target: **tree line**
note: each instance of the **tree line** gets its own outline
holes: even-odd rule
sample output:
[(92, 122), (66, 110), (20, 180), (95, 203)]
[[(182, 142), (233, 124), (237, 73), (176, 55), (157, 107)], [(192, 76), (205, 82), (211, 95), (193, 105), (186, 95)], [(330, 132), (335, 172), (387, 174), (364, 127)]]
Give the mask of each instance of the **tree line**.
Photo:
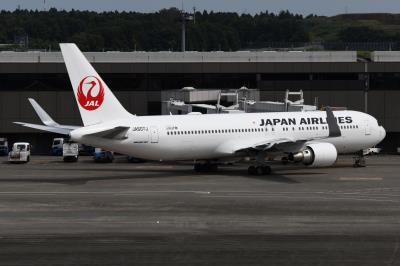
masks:
[[(6, 11), (0, 11), (0, 44), (15, 44), (26, 49), (43, 49), (58, 50), (58, 42), (76, 42), (83, 51), (108, 51), (112, 50), (125, 51), (139, 50), (150, 51), (179, 51), (181, 47), (181, 32), (180, 11), (174, 8), (161, 10), (154, 13), (122, 12), (114, 12), (66, 11), (53, 8), (47, 11), (24, 10)], [(189, 50), (204, 51), (213, 51), (217, 50), (234, 51), (245, 49), (262, 49), (270, 42), (289, 42), (332, 41), (340, 42), (363, 41), (400, 41), (400, 35), (386, 30), (347, 22), (348, 18), (330, 18), (311, 15), (306, 17), (285, 11), (276, 14), (268, 12), (262, 12), (255, 15), (220, 12), (210, 12), (204, 11), (195, 13), (195, 21), (188, 22), (187, 31), (187, 46)]]

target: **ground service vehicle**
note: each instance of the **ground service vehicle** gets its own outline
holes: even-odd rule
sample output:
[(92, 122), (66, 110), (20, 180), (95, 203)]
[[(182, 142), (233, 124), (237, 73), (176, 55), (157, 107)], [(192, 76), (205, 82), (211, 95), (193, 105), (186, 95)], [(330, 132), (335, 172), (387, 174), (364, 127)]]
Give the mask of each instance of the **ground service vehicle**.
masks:
[(7, 138), (0, 138), (0, 156), (8, 155), (9, 151)]
[(55, 156), (61, 156), (63, 153), (63, 147), (64, 139), (62, 138), (54, 138), (53, 141), (51, 149), (51, 154)]
[(375, 118), (368, 114), (356, 111), (334, 111), (328, 106), (325, 111), (227, 114), (147, 116), (131, 115), (121, 104), (75, 44), (60, 44), (62, 53), (84, 126), (82, 127), (62, 125), (47, 122), (41, 125), (19, 122), (15, 122), (24, 126), (67, 135), (74, 141), (96, 147), (143, 159), (162, 161), (194, 161), (196, 171), (215, 170), (218, 163), (237, 161), (251, 157), (255, 163), (248, 168), (249, 174), (267, 174), (271, 171), (266, 158), (287, 156), (289, 162), (303, 165), (307, 167), (326, 167), (334, 164), (339, 153), (356, 153), (380, 143), (386, 137), (386, 131)]
[(79, 145), (78, 143), (68, 142), (64, 142), (62, 151), (63, 159), (64, 162), (76, 162), (78, 161), (79, 153)]
[(95, 162), (108, 163), (109, 163), (113, 162), (114, 158), (114, 153), (109, 151), (102, 150), (101, 148), (95, 148), (95, 152), (93, 158)]
[(373, 147), (374, 148), (370, 148), (363, 150), (363, 155), (376, 155), (380, 153), (381, 152), (381, 148)]
[(31, 146), (29, 143), (23, 142), (18, 142), (13, 144), (12, 151), (9, 152), (8, 161), (11, 163), (26, 163), (30, 161), (30, 156)]

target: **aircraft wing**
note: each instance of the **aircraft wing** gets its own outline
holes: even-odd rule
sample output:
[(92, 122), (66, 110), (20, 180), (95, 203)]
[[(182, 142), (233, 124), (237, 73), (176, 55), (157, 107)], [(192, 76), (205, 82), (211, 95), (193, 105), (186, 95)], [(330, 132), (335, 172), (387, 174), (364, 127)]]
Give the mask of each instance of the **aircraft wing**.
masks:
[(298, 140), (287, 138), (260, 139), (238, 139), (233, 141), (229, 141), (220, 145), (217, 149), (218, 152), (223, 154), (230, 155), (241, 152), (252, 151), (256, 152), (260, 151), (279, 150), (283, 149), (286, 150), (300, 150), (308, 140)]
[(231, 140), (217, 147), (217, 151), (223, 154), (230, 155), (240, 152), (252, 151), (256, 152), (263, 151), (278, 151), (293, 152), (301, 150), (307, 142), (320, 140), (332, 137), (340, 137), (341, 135), (340, 127), (339, 127), (331, 109), (332, 108), (327, 107), (326, 110), (327, 115), (327, 119), (328, 131), (326, 135), (316, 137), (316, 136), (304, 139), (297, 139), (289, 137), (274, 137), (268, 138), (262, 137), (246, 139), (245, 138), (241, 139)]
[(44, 125), (52, 127), (56, 127), (60, 125), (54, 121), (47, 113), (34, 99), (30, 98), (28, 98), (29, 101), (37, 114)]
[(80, 128), (79, 126), (65, 125), (59, 124), (52, 119), (48, 114), (34, 99), (30, 98), (28, 98), (29, 101), (37, 114), (44, 125), (51, 127), (64, 128), (71, 129), (75, 129)]
[(20, 122), (13, 122), (16, 124), (22, 125), (22, 126), (35, 129), (56, 133), (64, 135), (69, 135), (72, 130), (75, 130), (72, 128), (60, 127), (41, 125), (28, 123)]
[(69, 135), (71, 131), (72, 131), (81, 127), (77, 126), (67, 125), (63, 125), (59, 124), (52, 119), (47, 113), (34, 99), (30, 98), (28, 99), (35, 111), (44, 125), (34, 124), (22, 122), (13, 122), (16, 124), (22, 125), (22, 126), (40, 130), (64, 135)]

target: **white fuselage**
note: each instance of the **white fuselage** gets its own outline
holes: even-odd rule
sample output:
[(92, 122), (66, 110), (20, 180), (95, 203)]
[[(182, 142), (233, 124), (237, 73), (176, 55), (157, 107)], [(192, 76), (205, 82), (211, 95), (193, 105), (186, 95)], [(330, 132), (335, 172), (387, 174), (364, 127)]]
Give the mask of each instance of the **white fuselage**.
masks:
[[(378, 124), (376, 119), (367, 114), (354, 111), (335, 111), (334, 114), (340, 128), (341, 137), (327, 138), (329, 129), (326, 123), (326, 111), (314, 111), (312, 112), (259, 113), (201, 115), (157, 116), (145, 116), (141, 117), (133, 116), (129, 119), (120, 120), (84, 127), (71, 132), (72, 140), (78, 142), (132, 156), (145, 159), (158, 160), (182, 160), (215, 159), (233, 156), (233, 154), (227, 151), (227, 146), (249, 140), (255, 143), (279, 138), (312, 139), (316, 140), (308, 142), (327, 142), (333, 144), (339, 153), (352, 153), (377, 145), (385, 136), (385, 130)], [(103, 128), (119, 127), (117, 126), (131, 127), (123, 140), (109, 139), (87, 136)]]

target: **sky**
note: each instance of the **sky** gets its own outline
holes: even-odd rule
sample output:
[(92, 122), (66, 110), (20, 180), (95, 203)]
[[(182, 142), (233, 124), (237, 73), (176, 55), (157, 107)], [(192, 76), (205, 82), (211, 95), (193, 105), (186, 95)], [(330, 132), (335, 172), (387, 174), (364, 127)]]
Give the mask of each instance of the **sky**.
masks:
[(0, 0), (0, 9), (14, 10), (19, 6), (23, 9), (34, 9), (43, 10), (45, 1), (46, 10), (51, 7), (68, 10), (72, 9), (100, 11), (124, 11), (154, 12), (164, 8), (176, 7), (181, 8), (183, 2), (185, 11), (191, 11), (194, 5), (197, 10), (229, 11), (254, 14), (263, 11), (278, 12), (282, 10), (288, 10), (293, 13), (297, 13), (305, 15), (312, 14), (331, 16), (336, 14), (351, 13), (381, 12), (400, 13), (400, 0)]

